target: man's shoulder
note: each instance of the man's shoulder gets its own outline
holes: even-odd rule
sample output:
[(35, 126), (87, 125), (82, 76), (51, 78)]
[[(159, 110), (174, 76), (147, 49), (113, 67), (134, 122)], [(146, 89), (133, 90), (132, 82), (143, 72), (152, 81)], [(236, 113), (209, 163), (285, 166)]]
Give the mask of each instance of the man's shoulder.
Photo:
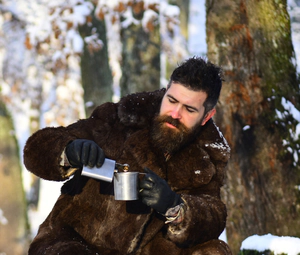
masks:
[(141, 127), (148, 126), (159, 109), (162, 98), (165, 93), (166, 89), (162, 89), (150, 92), (142, 92), (130, 94), (121, 98), (119, 102), (117, 103), (108, 102), (96, 107), (92, 114), (91, 113), (90, 119), (94, 119), (101, 120), (106, 123), (110, 123), (114, 124), (116, 120), (126, 126), (135, 127)]
[(201, 135), (202, 133), (202, 136), (207, 138), (208, 139), (212, 140), (217, 139), (217, 140), (222, 139), (224, 138), (223, 134), (219, 128), (213, 120), (214, 119), (211, 119), (203, 126), (202, 131), (200, 134)]
[(201, 146), (202, 147), (207, 151), (216, 155), (226, 161), (229, 159), (230, 155), (230, 147), (227, 141), (219, 128), (211, 118), (203, 128), (198, 137), (198, 140)]
[(124, 125), (129, 126), (136, 126), (141, 127), (149, 124), (155, 115), (157, 113), (158, 113), (162, 98), (165, 93), (166, 89), (162, 89), (151, 92), (141, 92), (128, 95), (122, 98), (118, 104), (118, 116), (120, 120)]
[(117, 103), (107, 102), (95, 108), (90, 117), (90, 119), (98, 119), (106, 122), (110, 122), (110, 121), (114, 122), (117, 116)]

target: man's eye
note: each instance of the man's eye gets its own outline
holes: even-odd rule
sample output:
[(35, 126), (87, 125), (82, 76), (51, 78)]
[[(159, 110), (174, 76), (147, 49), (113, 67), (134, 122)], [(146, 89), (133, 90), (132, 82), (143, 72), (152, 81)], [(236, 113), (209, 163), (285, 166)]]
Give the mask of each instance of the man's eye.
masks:
[(169, 97), (169, 102), (173, 104), (177, 102), (173, 99), (170, 99)]
[(187, 111), (191, 113), (195, 112), (195, 110), (191, 108), (187, 108), (189, 107), (185, 108), (187, 109)]

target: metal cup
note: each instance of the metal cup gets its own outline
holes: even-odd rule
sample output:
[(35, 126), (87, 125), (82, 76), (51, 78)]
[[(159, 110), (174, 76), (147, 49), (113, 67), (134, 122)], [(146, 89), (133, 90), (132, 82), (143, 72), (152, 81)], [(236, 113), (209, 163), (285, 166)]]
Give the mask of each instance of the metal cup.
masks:
[(116, 172), (118, 173), (114, 173), (114, 180), (113, 178), (114, 186), (114, 192), (115, 200), (126, 200), (124, 201), (133, 200), (137, 200), (138, 198), (138, 178), (139, 172)]

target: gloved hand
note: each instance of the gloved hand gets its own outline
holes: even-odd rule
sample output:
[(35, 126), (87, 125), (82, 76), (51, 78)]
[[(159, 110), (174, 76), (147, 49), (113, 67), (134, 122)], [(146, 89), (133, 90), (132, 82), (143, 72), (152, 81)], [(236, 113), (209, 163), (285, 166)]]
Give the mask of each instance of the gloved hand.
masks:
[(67, 144), (65, 152), (67, 157), (72, 167), (81, 168), (85, 165), (89, 166), (91, 168), (95, 166), (99, 168), (103, 165), (105, 159), (105, 155), (103, 151), (95, 142), (91, 140), (81, 139), (77, 139)]
[(182, 201), (179, 195), (173, 191), (171, 189), (165, 180), (160, 177), (148, 168), (143, 169), (147, 173), (145, 176), (140, 182), (140, 194), (142, 202), (147, 205), (151, 207), (160, 213), (165, 214), (168, 209), (180, 204)]

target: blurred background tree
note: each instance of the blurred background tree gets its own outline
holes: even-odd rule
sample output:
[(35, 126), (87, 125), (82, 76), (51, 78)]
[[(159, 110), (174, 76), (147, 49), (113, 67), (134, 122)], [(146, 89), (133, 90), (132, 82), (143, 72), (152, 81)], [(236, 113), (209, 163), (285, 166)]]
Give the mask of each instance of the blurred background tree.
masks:
[[(127, 6), (127, 16), (131, 16), (131, 18), (135, 20), (130, 25), (125, 24), (121, 27), (120, 36), (122, 43), (122, 54), (121, 69), (122, 75), (120, 81), (120, 95), (122, 96), (136, 92), (156, 90), (160, 88), (160, 36), (159, 13), (159, 4), (148, 5), (147, 7), (143, 1), (135, 1), (131, 6)], [(121, 18), (121, 23), (122, 21), (124, 18)]]
[(80, 62), (81, 72), (81, 79), (84, 92), (85, 111), (87, 116), (91, 114), (95, 107), (105, 102), (112, 101), (113, 96), (112, 79), (112, 73), (109, 65), (108, 46), (106, 35), (106, 30), (105, 21), (97, 19), (94, 15), (90, 15), (86, 23), (79, 27), (80, 34), (84, 41), (84, 47)]
[(1, 142), (0, 147), (0, 180), (1, 185), (0, 200), (0, 248), (1, 254), (26, 254), (29, 240), (29, 228), (27, 214), (27, 209), (25, 196), (22, 184), (21, 168), (17, 142), (14, 133), (14, 129), (11, 117), (1, 99), (0, 100), (0, 138)]

